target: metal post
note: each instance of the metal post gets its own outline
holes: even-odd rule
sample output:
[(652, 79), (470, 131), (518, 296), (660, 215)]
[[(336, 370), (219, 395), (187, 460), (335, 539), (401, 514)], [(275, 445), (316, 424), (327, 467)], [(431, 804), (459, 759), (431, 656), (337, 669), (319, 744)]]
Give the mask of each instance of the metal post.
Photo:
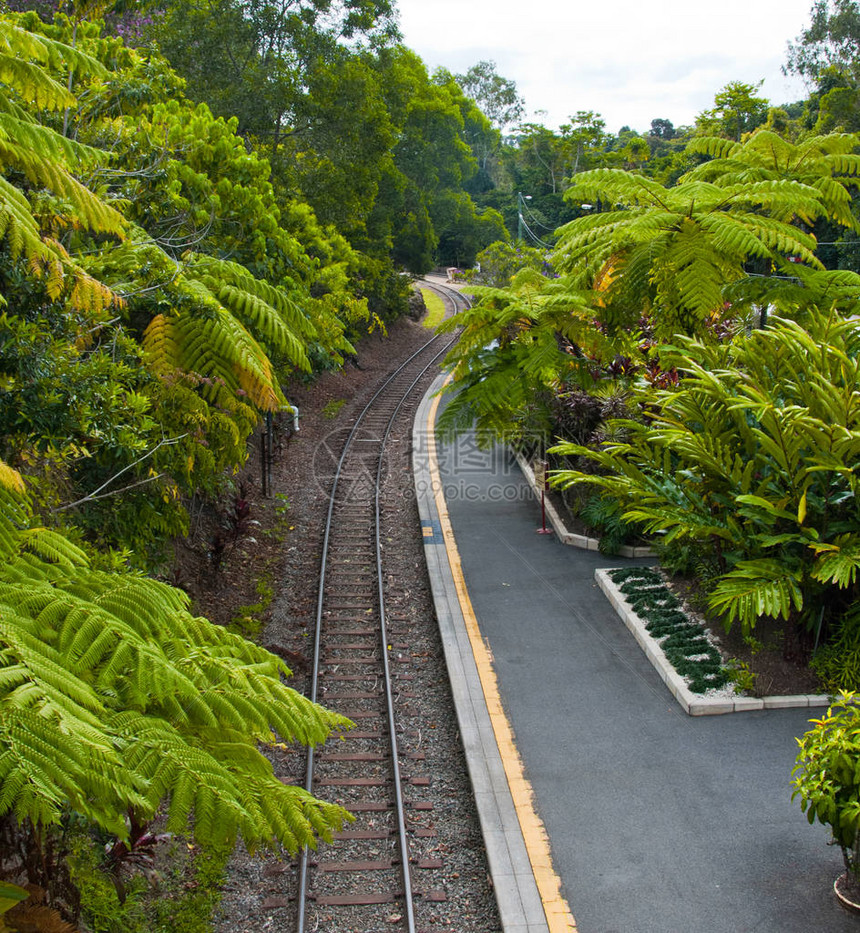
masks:
[(522, 195), (518, 191), (517, 198), (518, 220), (518, 226), (517, 241), (519, 242), (523, 240), (523, 227), (524, 221), (522, 203)]
[(273, 417), (271, 412), (267, 412), (266, 417), (266, 490), (265, 497), (273, 497)]
[(546, 519), (545, 493), (548, 483), (547, 476), (548, 462), (541, 460), (536, 463), (534, 470), (535, 483), (540, 487), (541, 493), (541, 511), (542, 525), (537, 531), (538, 534), (551, 534), (553, 530), (546, 527)]
[(264, 498), (267, 497), (267, 482), (266, 459), (266, 451), (265, 432), (264, 428), (261, 428), (260, 441), (260, 458), (261, 480), (261, 491)]

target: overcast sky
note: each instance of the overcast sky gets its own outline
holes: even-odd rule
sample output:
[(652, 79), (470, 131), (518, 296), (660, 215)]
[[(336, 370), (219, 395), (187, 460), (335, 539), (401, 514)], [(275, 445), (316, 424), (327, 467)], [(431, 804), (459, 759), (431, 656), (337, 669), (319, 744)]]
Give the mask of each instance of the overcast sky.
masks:
[[(781, 75), (788, 40), (794, 40), (810, 21), (811, 0), (650, 0), (397, 0), (405, 44), (419, 54), (432, 72), (438, 65), (460, 74), (480, 60), (493, 59), (500, 74), (515, 81), (526, 103), (529, 118), (555, 128), (578, 110), (593, 110), (603, 115), (608, 131), (617, 132), (624, 124), (645, 132), (654, 118), (670, 119), (676, 126), (693, 124), (697, 114), (713, 105), (714, 94), (731, 81), (764, 82), (761, 93), (775, 105), (801, 99), (807, 95), (801, 82)], [(542, 109), (547, 115), (534, 117)]]

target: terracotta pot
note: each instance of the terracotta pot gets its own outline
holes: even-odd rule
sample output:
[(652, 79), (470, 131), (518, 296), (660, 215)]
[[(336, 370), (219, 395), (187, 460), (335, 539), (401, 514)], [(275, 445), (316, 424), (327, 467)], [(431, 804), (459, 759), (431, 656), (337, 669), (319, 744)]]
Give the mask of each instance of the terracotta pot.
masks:
[(856, 893), (856, 885), (849, 886), (847, 883), (849, 877), (847, 871), (837, 878), (834, 884), (834, 891), (841, 905), (847, 910), (856, 914), (860, 914), (860, 894)]

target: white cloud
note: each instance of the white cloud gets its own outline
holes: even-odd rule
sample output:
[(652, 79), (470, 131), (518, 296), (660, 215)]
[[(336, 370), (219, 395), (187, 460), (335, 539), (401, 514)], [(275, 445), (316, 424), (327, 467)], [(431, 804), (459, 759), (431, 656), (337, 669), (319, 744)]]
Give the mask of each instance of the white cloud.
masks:
[(633, 0), (516, 0), (398, 0), (405, 43), (423, 58), (431, 70), (440, 65), (460, 74), (481, 59), (496, 60), (499, 73), (515, 81), (531, 113), (546, 110), (543, 122), (555, 127), (579, 109), (601, 112), (611, 132), (626, 124), (644, 131), (655, 117), (670, 119), (677, 125), (690, 125), (698, 113), (712, 105), (714, 94), (730, 81), (765, 82), (761, 92), (777, 105), (804, 97), (804, 87), (795, 79), (789, 80), (780, 74), (788, 41), (795, 39), (808, 22), (811, 0), (724, 0), (708, 6), (684, 0), (644, 3)]

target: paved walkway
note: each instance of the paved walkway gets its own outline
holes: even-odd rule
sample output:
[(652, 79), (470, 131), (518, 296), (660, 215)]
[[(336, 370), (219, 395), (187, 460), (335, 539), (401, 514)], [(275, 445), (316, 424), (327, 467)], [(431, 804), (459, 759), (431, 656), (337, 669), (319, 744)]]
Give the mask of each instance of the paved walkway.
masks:
[[(802, 709), (691, 718), (682, 712), (593, 581), (594, 568), (624, 563), (558, 544), (553, 535), (537, 535), (540, 508), (506, 451), (479, 452), (469, 440), (437, 448), (426, 427), (435, 404), (429, 393), (416, 420), (414, 447), (417, 486), (430, 573), (464, 739), (506, 933), (542, 933), (576, 929), (583, 933), (836, 933), (860, 930), (860, 919), (847, 914), (835, 901), (831, 882), (842, 869), (839, 850), (828, 846), (826, 829), (809, 825), (791, 796), (790, 779), (798, 736), (805, 732), (811, 711)], [(541, 832), (541, 821), (549, 838), (551, 859)]]

